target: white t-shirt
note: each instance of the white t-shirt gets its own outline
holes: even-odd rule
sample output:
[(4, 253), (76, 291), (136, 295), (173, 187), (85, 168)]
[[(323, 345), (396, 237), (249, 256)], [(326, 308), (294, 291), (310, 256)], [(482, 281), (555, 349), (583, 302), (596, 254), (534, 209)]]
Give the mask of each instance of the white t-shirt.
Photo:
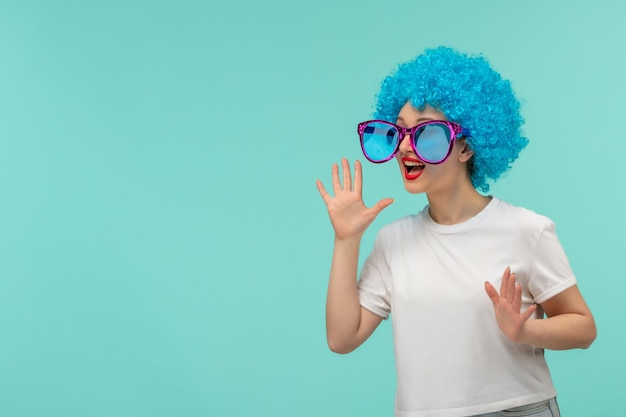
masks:
[[(534, 303), (540, 304), (575, 284), (576, 280), (556, 235), (554, 223), (550, 219), (523, 208), (492, 198), (491, 202), (476, 216), (462, 223), (448, 226), (434, 223), (426, 206), (419, 214), (405, 217), (383, 228), (377, 236), (373, 250), (363, 265), (359, 282), (360, 303), (366, 309), (386, 319), (391, 312), (397, 371), (397, 387), (395, 413), (396, 417), (457, 417), (497, 411), (549, 399), (556, 395), (542, 348), (511, 342), (497, 326), (492, 304), (484, 289), (484, 282), (489, 281), (499, 290), (503, 272), (508, 265), (523, 288), (522, 311)], [(532, 319), (541, 319), (545, 313), (539, 307)]]

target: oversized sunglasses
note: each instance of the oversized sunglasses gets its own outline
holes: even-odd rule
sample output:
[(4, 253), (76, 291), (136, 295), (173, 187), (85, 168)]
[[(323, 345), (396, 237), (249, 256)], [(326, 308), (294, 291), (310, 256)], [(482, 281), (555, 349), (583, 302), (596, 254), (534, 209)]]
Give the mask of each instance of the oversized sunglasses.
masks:
[(410, 143), (413, 150), (420, 160), (429, 164), (439, 164), (445, 161), (450, 154), (456, 139), (471, 136), (469, 130), (454, 122), (434, 120), (425, 122), (410, 128), (405, 128), (384, 120), (370, 120), (358, 124), (358, 132), (363, 153), (368, 160), (375, 163), (386, 162), (395, 156), (404, 137), (410, 134)]

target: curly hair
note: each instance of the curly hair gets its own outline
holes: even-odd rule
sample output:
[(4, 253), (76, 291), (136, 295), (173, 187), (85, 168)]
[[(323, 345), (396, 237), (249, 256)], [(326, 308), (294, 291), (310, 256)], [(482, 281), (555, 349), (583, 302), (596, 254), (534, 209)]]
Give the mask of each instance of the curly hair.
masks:
[(467, 143), (474, 153), (469, 165), (471, 182), (475, 188), (486, 193), (489, 189), (488, 180), (496, 180), (508, 169), (528, 142), (527, 138), (522, 136), (521, 127), (524, 121), (520, 113), (520, 105), (508, 80), (502, 79), (499, 73), (492, 69), (487, 60), (481, 56), (470, 56), (446, 47), (440, 47), (433, 49), (428, 49), (412, 61), (400, 64), (395, 72), (386, 77), (378, 94), (374, 118), (395, 122), (401, 108), (408, 100), (416, 109), (423, 109), (426, 104), (443, 113), (448, 120), (458, 123), (470, 130), (471, 136), (467, 138)]

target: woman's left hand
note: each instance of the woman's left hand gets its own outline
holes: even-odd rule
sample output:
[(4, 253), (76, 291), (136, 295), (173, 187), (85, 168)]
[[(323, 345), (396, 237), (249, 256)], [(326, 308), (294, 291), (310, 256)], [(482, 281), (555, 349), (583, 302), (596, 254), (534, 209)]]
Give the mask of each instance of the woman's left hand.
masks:
[(524, 331), (525, 326), (528, 320), (535, 311), (537, 307), (534, 303), (525, 311), (521, 313), (522, 297), (522, 289), (521, 285), (516, 283), (515, 274), (511, 272), (508, 266), (503, 273), (502, 281), (499, 294), (490, 282), (485, 282), (485, 289), (493, 304), (495, 314), (498, 325), (507, 337), (514, 342), (518, 342), (523, 339)]

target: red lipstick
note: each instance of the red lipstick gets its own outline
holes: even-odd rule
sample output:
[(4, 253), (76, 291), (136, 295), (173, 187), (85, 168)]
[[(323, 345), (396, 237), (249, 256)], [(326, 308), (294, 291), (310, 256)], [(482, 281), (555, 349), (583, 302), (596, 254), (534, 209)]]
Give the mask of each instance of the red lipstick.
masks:
[(418, 178), (423, 172), (425, 165), (423, 162), (417, 159), (406, 157), (402, 157), (401, 160), (403, 162), (404, 170), (404, 175), (405, 179), (410, 181)]

